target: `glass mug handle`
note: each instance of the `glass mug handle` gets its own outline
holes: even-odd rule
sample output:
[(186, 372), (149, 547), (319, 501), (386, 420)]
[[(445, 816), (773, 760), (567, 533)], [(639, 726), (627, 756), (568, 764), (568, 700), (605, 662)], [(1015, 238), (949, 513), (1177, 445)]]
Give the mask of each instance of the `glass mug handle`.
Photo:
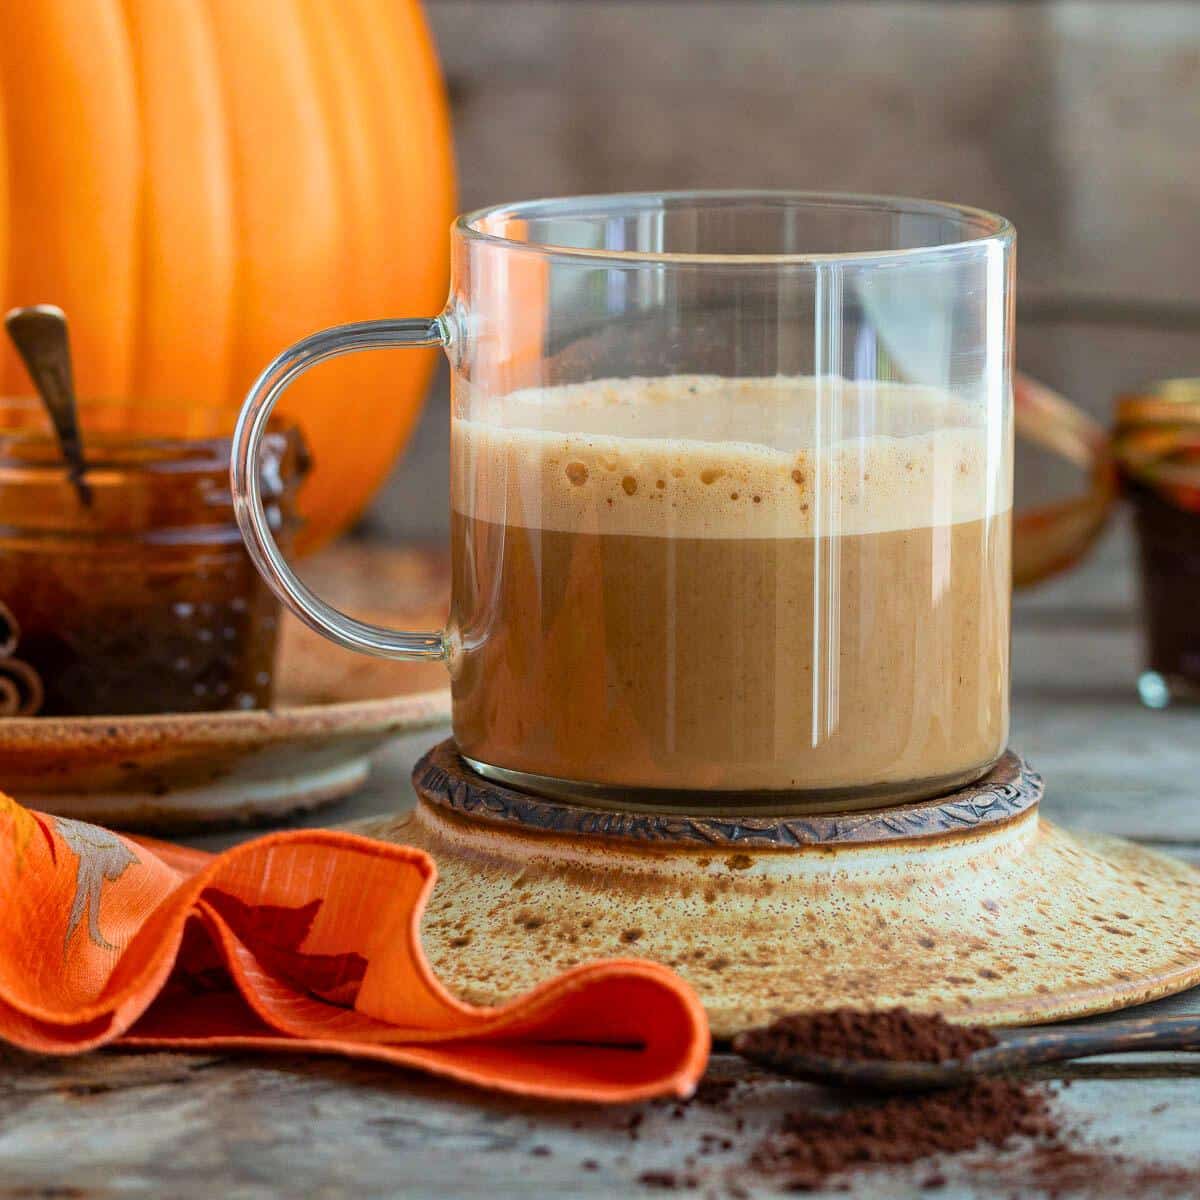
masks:
[(260, 476), (256, 464), (270, 415), (283, 392), (313, 366), (347, 354), (374, 349), (447, 347), (451, 341), (450, 325), (442, 316), (424, 319), (383, 319), (344, 325), (318, 332), (285, 349), (262, 372), (247, 395), (234, 432), (231, 467), (231, 487), (236, 518), (251, 559), (275, 594), (310, 628), (350, 650), (381, 657), (412, 660), (445, 659), (447, 650), (444, 632), (401, 632), (354, 618), (319, 598), (295, 573), (282, 556), (269, 527), (262, 500)]

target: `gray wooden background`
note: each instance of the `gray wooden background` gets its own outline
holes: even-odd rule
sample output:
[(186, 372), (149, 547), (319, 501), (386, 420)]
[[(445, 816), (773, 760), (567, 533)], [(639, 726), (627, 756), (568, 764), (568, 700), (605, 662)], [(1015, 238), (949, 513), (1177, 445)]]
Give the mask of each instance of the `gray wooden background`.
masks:
[[(1106, 418), (1115, 392), (1151, 378), (1200, 372), (1200, 4), (1186, 2), (932, 3), (772, 0), (426, 0), (453, 99), (462, 209), (541, 195), (656, 188), (761, 186), (899, 193), (960, 201), (1000, 211), (1015, 221), (1020, 237), (1018, 358), (1022, 367)], [(373, 534), (441, 540), (446, 530), (447, 401), (444, 371), (430, 397), (420, 429), (365, 526)], [(1027, 497), (1047, 489), (1045, 462), (1027, 453), (1018, 467), (1018, 486)]]

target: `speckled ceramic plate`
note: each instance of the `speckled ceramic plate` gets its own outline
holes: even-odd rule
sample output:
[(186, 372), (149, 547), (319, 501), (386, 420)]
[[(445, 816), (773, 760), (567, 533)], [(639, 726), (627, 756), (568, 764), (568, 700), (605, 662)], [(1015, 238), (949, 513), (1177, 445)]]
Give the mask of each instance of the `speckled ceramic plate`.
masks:
[[(64, 718), (42, 717), (0, 718), (0, 791), (41, 810), (129, 828), (167, 830), (264, 821), (311, 808), (352, 793), (368, 776), (370, 755), (395, 736), (441, 725), (449, 719), (450, 703), (445, 671), (440, 664), (404, 664), (371, 659), (343, 651), (286, 617), (281, 641), (276, 707), (268, 711), (175, 715)], [(433, 618), (413, 623), (437, 627), (436, 598)], [(389, 614), (376, 611), (370, 615), (387, 621)]]
[(410, 812), (357, 823), (358, 832), (426, 850), (436, 859), (439, 879), (422, 918), (422, 945), (435, 972), (454, 979), (457, 995), (475, 1004), (502, 1004), (562, 970), (598, 957), (646, 957), (675, 968), (696, 990), (707, 1010), (714, 1038), (725, 1038), (793, 1011), (902, 1005), (990, 1025), (1027, 1024), (1113, 1011), (1200, 984), (1200, 873), (1185, 863), (1122, 839), (1069, 832), (1038, 818), (1043, 781), (1011, 752), (983, 779), (944, 797), (865, 812), (776, 817), (599, 810), (532, 796), (474, 774), (448, 741), (430, 750), (413, 771), (419, 802)]

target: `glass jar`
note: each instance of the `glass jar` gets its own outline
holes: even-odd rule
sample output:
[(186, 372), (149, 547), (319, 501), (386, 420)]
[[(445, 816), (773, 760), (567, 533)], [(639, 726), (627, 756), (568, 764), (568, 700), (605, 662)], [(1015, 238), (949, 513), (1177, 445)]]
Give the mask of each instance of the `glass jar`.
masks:
[[(79, 409), (92, 501), (85, 506), (74, 488), (42, 408), (35, 399), (0, 399), (0, 599), (16, 621), (17, 643), (11, 654), (38, 674), (44, 696), (40, 711), (43, 715), (101, 715), (261, 708), (271, 704), (279, 606), (247, 556), (234, 518), (228, 480), (233, 416), (224, 410), (141, 406), (123, 402), (83, 402)], [(295, 529), (293, 497), (307, 460), (298, 432), (278, 425), (267, 434), (260, 469), (271, 525), (287, 543)]]
[(1200, 605), (1200, 378), (1161, 381), (1120, 398), (1113, 449), (1120, 469), (1123, 495), (1132, 503), (1139, 552), (1146, 666), (1138, 678), (1139, 697), (1150, 708), (1163, 708), (1175, 702), (1200, 703), (1200, 628), (1195, 615)]

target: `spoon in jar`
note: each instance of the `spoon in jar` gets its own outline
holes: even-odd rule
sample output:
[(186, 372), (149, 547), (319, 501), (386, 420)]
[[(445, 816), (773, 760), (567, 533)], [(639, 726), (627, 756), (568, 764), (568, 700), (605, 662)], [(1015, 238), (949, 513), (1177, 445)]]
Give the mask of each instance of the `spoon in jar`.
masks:
[(744, 1058), (781, 1074), (825, 1085), (885, 1091), (958, 1087), (980, 1077), (1013, 1072), (1033, 1065), (1098, 1055), (1173, 1050), (1200, 1050), (1200, 1015), (1180, 1015), (1109, 1021), (1088, 1025), (1065, 1024), (990, 1030), (996, 1042), (955, 1059), (939, 1062), (894, 1059), (852, 1059), (795, 1052), (774, 1042), (767, 1029), (749, 1030), (733, 1038), (733, 1049)]
[(75, 395), (66, 316), (60, 308), (50, 304), (13, 308), (5, 315), (5, 326), (52, 421), (68, 471), (69, 478), (84, 506), (91, 506), (92, 492), (83, 475), (86, 470)]

